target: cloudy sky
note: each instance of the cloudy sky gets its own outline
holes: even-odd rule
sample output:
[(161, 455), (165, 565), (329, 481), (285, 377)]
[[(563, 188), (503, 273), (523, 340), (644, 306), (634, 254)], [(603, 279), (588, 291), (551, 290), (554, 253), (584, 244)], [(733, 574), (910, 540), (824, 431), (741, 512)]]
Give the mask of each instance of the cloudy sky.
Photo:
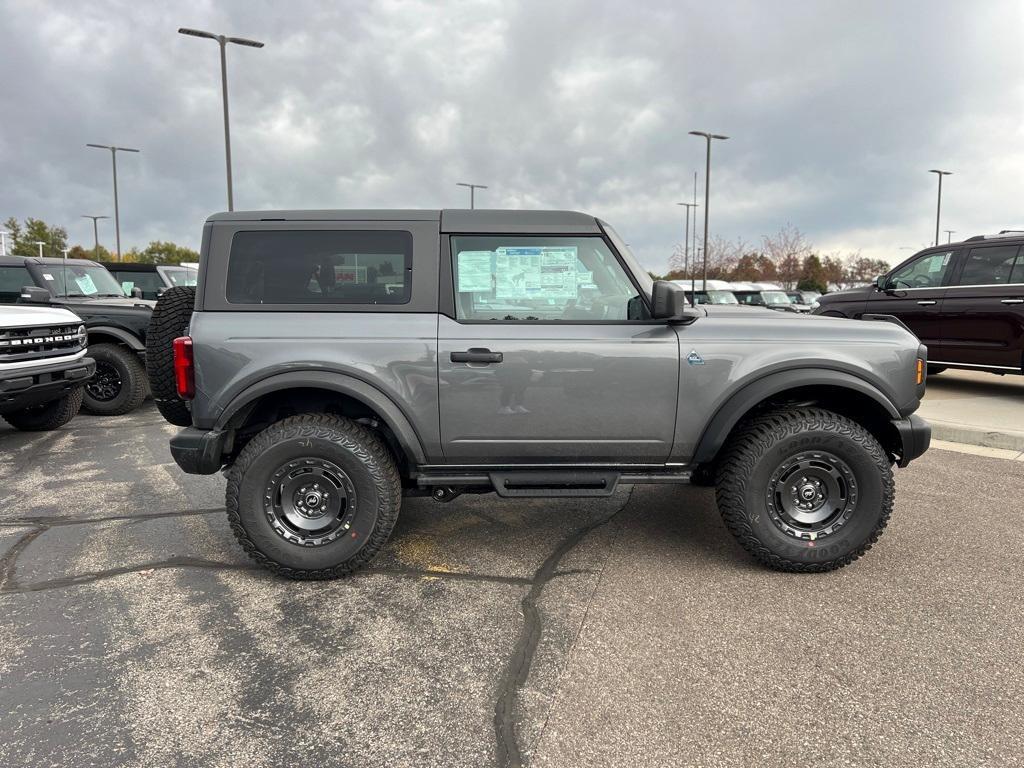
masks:
[[(690, 200), (695, 169), (703, 180), (704, 144), (687, 130), (711, 130), (733, 137), (714, 146), (711, 232), (753, 241), (791, 221), (822, 251), (853, 250), (895, 262), (934, 237), (935, 178), (928, 168), (952, 169), (944, 187), (943, 226), (966, 235), (1024, 225), (1024, 2), (1020, 0), (832, 2), (595, 2), (405, 2), (156, 2), (0, 0), (3, 115), (0, 133), (0, 217), (37, 217), (68, 227), (72, 242), (91, 244), (91, 223), (79, 214), (113, 214), (109, 154), (83, 146), (89, 142), (139, 147), (140, 155), (118, 155), (123, 247), (167, 238), (196, 248), (205, 216), (226, 207), (217, 43), (176, 35), (179, 25), (262, 39), (265, 49), (228, 48), (236, 208), (466, 207), (468, 194), (455, 181), (486, 183), (480, 207), (579, 209), (612, 221), (648, 267), (660, 271), (683, 232), (682, 200)], [(113, 244), (112, 223), (101, 229), (101, 243)]]

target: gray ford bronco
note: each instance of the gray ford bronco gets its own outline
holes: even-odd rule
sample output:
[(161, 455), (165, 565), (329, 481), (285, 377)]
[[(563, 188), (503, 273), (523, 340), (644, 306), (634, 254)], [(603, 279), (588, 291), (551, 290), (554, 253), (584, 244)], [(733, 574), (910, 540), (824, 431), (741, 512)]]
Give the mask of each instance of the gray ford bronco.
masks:
[(929, 447), (930, 428), (915, 412), (924, 392), (928, 350), (899, 321), (880, 315), (857, 321), (712, 306), (689, 307), (680, 286), (650, 279), (612, 228), (590, 215), (557, 211), (364, 211), (239, 212), (213, 215), (204, 226), (198, 287), (169, 289), (157, 305), (149, 331), (147, 359), (155, 400), (167, 419), (186, 428), (171, 439), (171, 452), (183, 471), (201, 474), (227, 472), (226, 508), (232, 530), (251, 557), (277, 573), (296, 578), (330, 578), (347, 574), (369, 562), (389, 537), (405, 495), (427, 495), (444, 502), (462, 493), (494, 492), (504, 497), (607, 496), (621, 483), (714, 483), (723, 520), (742, 546), (763, 564), (786, 571), (826, 571), (846, 565), (870, 549), (886, 525), (895, 499), (892, 465), (905, 466)]

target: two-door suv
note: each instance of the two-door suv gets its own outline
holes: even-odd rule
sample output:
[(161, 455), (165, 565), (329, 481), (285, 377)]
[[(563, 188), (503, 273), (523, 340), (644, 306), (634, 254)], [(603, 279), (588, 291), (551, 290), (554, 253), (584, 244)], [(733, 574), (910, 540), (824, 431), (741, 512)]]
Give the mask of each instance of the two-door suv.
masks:
[(204, 228), (198, 287), (167, 290), (154, 312), (147, 357), (155, 399), (169, 420), (188, 427), (171, 439), (171, 453), (186, 473), (227, 472), (227, 517), (247, 553), (275, 572), (302, 579), (344, 575), (370, 560), (393, 530), (403, 495), (424, 494), (445, 501), (463, 492), (495, 492), (504, 497), (609, 496), (619, 484), (714, 482), (725, 523), (747, 551), (768, 566), (791, 571), (825, 571), (848, 564), (872, 546), (889, 520), (894, 494), (892, 464), (905, 465), (927, 449), (931, 429), (914, 413), (925, 388), (926, 348), (898, 322), (838, 320), (715, 306), (687, 307), (682, 287), (649, 278), (612, 227), (587, 214), (555, 211), (273, 211), (213, 215)]
[(1005, 230), (997, 234), (973, 236), (964, 241), (927, 248), (903, 262), (869, 286), (827, 294), (819, 298), (814, 313), (828, 316), (857, 318), (866, 313), (883, 313), (897, 316), (927, 345), (930, 355), (929, 368), (931, 373), (939, 373), (947, 367), (1004, 374), (1024, 374), (1024, 231)]

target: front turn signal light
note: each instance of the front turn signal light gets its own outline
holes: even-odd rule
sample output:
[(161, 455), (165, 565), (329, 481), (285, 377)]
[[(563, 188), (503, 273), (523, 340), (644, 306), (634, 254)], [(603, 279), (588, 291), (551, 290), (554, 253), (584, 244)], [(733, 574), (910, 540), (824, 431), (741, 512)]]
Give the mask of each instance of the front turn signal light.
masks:
[(916, 384), (921, 385), (924, 381), (925, 366), (924, 362), (920, 357), (916, 361)]

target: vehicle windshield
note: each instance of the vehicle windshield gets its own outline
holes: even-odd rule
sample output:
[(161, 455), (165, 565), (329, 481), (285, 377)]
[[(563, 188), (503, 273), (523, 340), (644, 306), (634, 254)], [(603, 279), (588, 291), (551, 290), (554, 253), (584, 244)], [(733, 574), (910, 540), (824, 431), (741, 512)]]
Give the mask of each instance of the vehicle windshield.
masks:
[(602, 221), (601, 224), (611, 240), (615, 248), (619, 253), (641, 288), (645, 292), (647, 297), (651, 297), (653, 290), (653, 279), (647, 271), (641, 267), (628, 246), (609, 224)]
[(40, 267), (43, 277), (56, 295), (72, 297), (116, 297), (123, 298), (125, 294), (119, 282), (101, 265), (61, 264), (48, 264)]
[(194, 269), (182, 267), (163, 267), (159, 269), (174, 286), (197, 286), (197, 281), (198, 271)]
[(793, 303), (789, 296), (783, 291), (762, 291), (761, 295), (765, 303), (769, 305), (785, 305)]
[(708, 303), (713, 304), (727, 304), (734, 305), (740, 303), (732, 292), (724, 290), (712, 290), (707, 291)]

